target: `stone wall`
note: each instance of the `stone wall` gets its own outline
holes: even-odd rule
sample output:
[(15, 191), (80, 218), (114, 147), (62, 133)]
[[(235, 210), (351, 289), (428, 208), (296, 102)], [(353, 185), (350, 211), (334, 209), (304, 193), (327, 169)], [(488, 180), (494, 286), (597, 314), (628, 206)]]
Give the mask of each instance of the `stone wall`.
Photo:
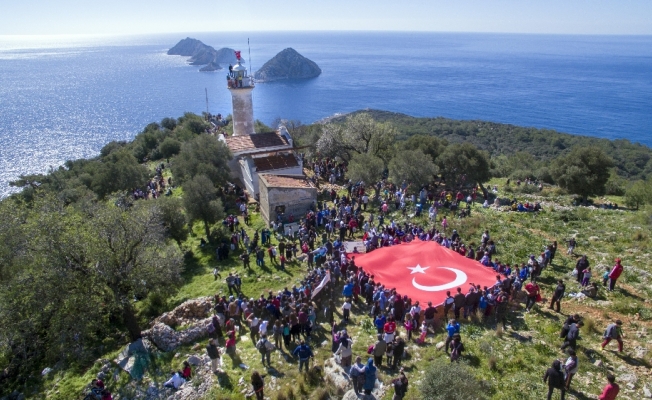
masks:
[(260, 192), (260, 196), (261, 214), (266, 223), (277, 219), (276, 206), (285, 206), (285, 212), (284, 221), (287, 222), (287, 219), (291, 213), (297, 218), (304, 214), (317, 199), (317, 192), (315, 188), (296, 188), (274, 187), (267, 187), (261, 179)]

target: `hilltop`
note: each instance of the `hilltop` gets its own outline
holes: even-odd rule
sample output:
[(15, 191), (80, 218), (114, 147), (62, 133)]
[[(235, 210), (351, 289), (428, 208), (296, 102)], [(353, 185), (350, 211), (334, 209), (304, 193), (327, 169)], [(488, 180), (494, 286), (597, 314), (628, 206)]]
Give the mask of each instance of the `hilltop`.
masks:
[[(341, 399), (350, 386), (344, 373), (332, 373), (331, 326), (320, 308), (311, 342), (319, 369), (310, 374), (298, 374), (297, 363), (286, 349), (272, 353), (272, 369), (261, 368), (260, 355), (248, 335), (240, 331), (234, 363), (226, 355), (219, 375), (209, 374), (205, 357), (207, 298), (229, 292), (224, 280), (229, 272), (240, 274), (247, 299), (301, 285), (309, 269), (306, 261), (292, 257), (284, 270), (265, 255), (265, 265), (257, 265), (252, 254), (250, 269), (238, 257), (243, 249), (227, 250), (232, 237), (225, 216), (241, 214), (241, 195), (227, 183), (229, 153), (222, 143), (206, 131), (211, 128), (204, 118), (189, 113), (177, 119), (169, 118), (148, 125), (132, 142), (110, 142), (95, 159), (70, 161), (47, 174), (21, 177), (22, 192), (0, 201), (0, 315), (5, 324), (0, 327), (0, 392), (23, 391), (27, 398), (65, 400), (81, 398), (91, 379), (101, 376), (116, 399), (246, 399), (252, 369), (265, 373), (265, 395), (274, 400), (305, 398), (314, 400)], [(624, 196), (592, 196), (590, 206), (579, 207), (573, 193), (555, 184), (517, 184), (508, 180), (511, 148), (494, 155), (479, 153), (491, 163), (492, 176), (483, 175), (481, 182), (489, 189), (491, 202), (540, 203), (539, 212), (513, 212), (509, 206), (482, 207), (482, 194), (471, 206), (470, 216), (443, 206), (434, 220), (408, 200), (404, 210), (396, 209), (392, 200), (384, 220), (440, 229), (444, 215), (466, 244), (477, 246), (485, 229), (489, 230), (501, 263), (520, 264), (555, 240), (560, 245), (553, 263), (544, 270), (538, 281), (548, 301), (558, 279), (565, 280), (568, 295), (580, 292), (572, 272), (579, 254), (586, 254), (601, 286), (601, 273), (619, 257), (626, 269), (612, 293), (600, 287), (597, 298), (565, 296), (560, 313), (550, 311), (544, 302), (527, 314), (519, 297), (509, 305), (507, 329), (498, 328), (493, 317), (484, 322), (478, 314), (462, 321), (461, 331), (466, 349), (461, 363), (469, 379), (484, 389), (467, 393), (469, 399), (541, 399), (546, 395), (542, 375), (553, 359), (567, 357), (559, 351), (561, 325), (568, 314), (580, 313), (585, 323), (579, 341), (580, 370), (567, 399), (596, 399), (608, 373), (615, 373), (621, 386), (620, 399), (640, 399), (648, 395), (652, 381), (649, 331), (652, 327), (650, 307), (652, 269), (652, 211), (644, 201), (639, 209), (611, 206), (625, 203)], [(530, 129), (476, 121), (483, 129), (465, 136), (475, 125), (467, 121), (413, 118), (391, 113), (367, 112), (377, 119), (333, 120), (344, 127), (318, 125), (289, 127), (296, 143), (318, 139), (305, 160), (305, 173), (320, 185), (319, 203), (334, 207), (329, 191), (348, 197), (348, 180), (374, 182), (382, 178), (386, 167), (371, 151), (389, 159), (389, 180), (397, 183), (396, 170), (417, 164), (416, 173), (434, 162), (456, 163), (446, 152), (456, 154), (455, 135), (481, 139), (490, 127), (501, 136)], [(451, 364), (442, 349), (445, 333), (441, 323), (422, 345), (410, 340), (403, 363), (411, 385), (405, 400), (426, 399), (420, 389), (432, 371), (448, 372)], [(350, 323), (342, 323), (342, 282), (333, 289), (335, 321), (353, 337), (353, 353), (365, 358), (376, 333), (365, 302), (354, 303)], [(330, 184), (325, 173), (318, 177), (320, 139), (342, 133), (324, 146), (366, 152), (362, 161), (354, 155), (343, 175)], [(155, 341), (147, 356), (132, 357), (133, 375), (123, 371), (121, 350), (139, 335), (153, 332), (188, 339), (178, 347)], [(598, 350), (605, 325), (621, 318), (626, 337), (624, 353)], [(179, 369), (185, 359), (193, 364), (194, 379), (174, 394), (161, 387), (172, 369)], [(267, 227), (253, 201), (245, 204), (251, 220), (240, 225), (250, 239)], [(512, 143), (532, 153), (515, 164), (539, 168), (534, 158), (542, 131), (531, 131), (529, 144)], [(368, 221), (373, 213), (377, 224), (381, 202), (370, 197), (369, 207), (359, 213)], [(385, 389), (397, 375), (396, 371), (381, 367), (377, 376)], [(148, 184), (161, 197), (135, 198), (130, 194)], [(576, 255), (566, 254), (564, 241), (572, 236), (577, 240)], [(487, 163), (469, 166), (459, 163), (468, 178)], [(558, 150), (540, 163), (554, 164), (566, 149)], [(442, 179), (429, 176), (434, 191), (445, 187)], [(271, 236), (271, 244), (278, 245), (283, 232)], [(378, 169), (376, 177), (361, 179), (355, 175), (368, 174)], [(360, 228), (350, 240), (361, 241), (364, 233)], [(381, 389), (379, 398), (389, 400), (392, 393)], [(317, 246), (325, 229), (317, 227)], [(618, 142), (613, 147), (627, 155), (627, 151)], [(356, 129), (373, 137), (354, 136)], [(450, 386), (459, 388), (466, 383), (458, 380)], [(227, 248), (226, 258), (215, 250)], [(395, 163), (398, 154), (407, 164)], [(440, 139), (450, 129), (456, 134)], [(216, 266), (222, 277), (212, 275)]]
[(292, 48), (286, 48), (264, 64), (254, 75), (255, 79), (259, 81), (272, 81), (294, 79), (305, 79), (314, 78), (320, 75), (322, 71), (316, 63), (303, 56)]

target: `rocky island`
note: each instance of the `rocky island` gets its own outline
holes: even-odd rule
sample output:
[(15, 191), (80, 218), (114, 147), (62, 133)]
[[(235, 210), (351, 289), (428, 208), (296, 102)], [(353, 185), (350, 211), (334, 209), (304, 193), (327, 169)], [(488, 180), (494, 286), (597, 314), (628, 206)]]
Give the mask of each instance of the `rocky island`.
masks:
[(196, 39), (189, 37), (180, 41), (173, 47), (168, 50), (167, 54), (189, 57), (188, 62), (191, 65), (203, 65), (200, 71), (207, 72), (219, 70), (224, 68), (219, 64), (233, 64), (237, 62), (234, 49), (228, 48), (223, 48), (216, 50), (211, 46), (209, 46)]
[(322, 71), (315, 62), (303, 56), (292, 48), (286, 48), (264, 64), (253, 76), (258, 81), (268, 82), (273, 81), (291, 79), (305, 79), (314, 78), (320, 75)]

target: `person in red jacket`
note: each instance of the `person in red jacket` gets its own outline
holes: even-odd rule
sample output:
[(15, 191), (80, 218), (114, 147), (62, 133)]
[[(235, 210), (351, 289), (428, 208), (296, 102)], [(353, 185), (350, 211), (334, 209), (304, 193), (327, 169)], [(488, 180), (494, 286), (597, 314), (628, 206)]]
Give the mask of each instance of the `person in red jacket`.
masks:
[(597, 400), (615, 400), (620, 390), (619, 385), (615, 383), (615, 376), (611, 375), (607, 375), (608, 384), (604, 388), (602, 394), (601, 393)]
[(617, 257), (615, 266), (612, 269), (609, 275), (609, 291), (613, 291), (617, 280), (622, 273), (623, 271), (623, 267), (621, 264), (621, 259)]

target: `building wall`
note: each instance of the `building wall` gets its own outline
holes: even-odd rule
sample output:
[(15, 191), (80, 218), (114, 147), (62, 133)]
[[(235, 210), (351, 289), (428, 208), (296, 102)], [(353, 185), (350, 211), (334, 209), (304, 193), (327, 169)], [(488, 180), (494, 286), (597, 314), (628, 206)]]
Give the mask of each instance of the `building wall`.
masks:
[(233, 118), (233, 123), (234, 135), (242, 135), (255, 134), (254, 124), (252, 93), (253, 87), (250, 88), (245, 88), (229, 89), (232, 96)]
[(317, 190), (314, 188), (289, 188), (267, 187), (261, 179), (260, 192), (260, 197), (261, 213), (266, 223), (268, 224), (277, 218), (276, 209), (277, 206), (285, 206), (285, 210), (284, 221), (287, 222), (287, 219), (291, 213), (297, 218), (303, 215), (317, 199)]

